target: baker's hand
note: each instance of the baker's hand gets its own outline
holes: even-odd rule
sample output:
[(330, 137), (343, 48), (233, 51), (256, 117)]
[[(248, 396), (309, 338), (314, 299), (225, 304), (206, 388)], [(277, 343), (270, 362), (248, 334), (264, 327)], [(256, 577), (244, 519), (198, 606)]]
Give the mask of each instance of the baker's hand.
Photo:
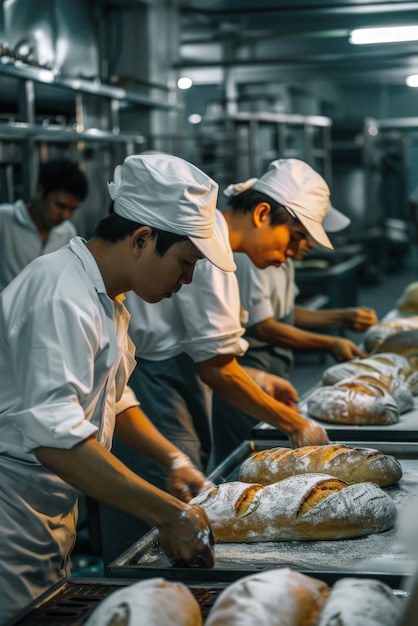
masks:
[(179, 515), (178, 515), (169, 523), (159, 528), (160, 542), (163, 549), (172, 564), (181, 567), (213, 567), (215, 563), (214, 555), (212, 546), (216, 543), (211, 529), (209, 521), (204, 510), (198, 506), (194, 505), (188, 504)]
[(378, 323), (376, 312), (372, 309), (359, 307), (360, 308), (348, 308), (343, 310), (342, 321), (343, 327), (359, 332), (363, 332), (372, 326)]
[(186, 455), (180, 452), (170, 454), (171, 463), (167, 482), (168, 490), (175, 496), (184, 502), (190, 502), (191, 499), (203, 491), (213, 486), (213, 483), (207, 480), (203, 473), (197, 469)]
[(335, 337), (335, 339), (331, 342), (330, 347), (330, 352), (338, 362), (348, 361), (357, 358), (364, 358), (369, 355), (363, 351), (351, 341), (347, 339), (343, 338)]
[(325, 429), (317, 422), (305, 417), (303, 425), (298, 426), (298, 431), (291, 434), (289, 436), (292, 448), (314, 445), (326, 445), (330, 443)]
[(277, 400), (288, 406), (294, 406), (294, 404), (298, 402), (299, 398), (298, 393), (291, 383), (284, 378), (260, 370), (255, 375), (253, 379), (263, 390), (266, 393)]

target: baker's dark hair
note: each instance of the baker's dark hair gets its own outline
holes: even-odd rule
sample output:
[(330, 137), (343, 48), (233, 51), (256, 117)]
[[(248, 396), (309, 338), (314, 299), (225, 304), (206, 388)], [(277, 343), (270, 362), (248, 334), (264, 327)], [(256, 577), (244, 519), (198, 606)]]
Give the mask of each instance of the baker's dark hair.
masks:
[[(124, 239), (133, 234), (137, 229), (142, 227), (143, 225), (120, 216), (112, 211), (108, 216), (102, 219), (98, 224), (94, 232), (94, 236), (110, 243), (115, 243)], [(152, 227), (152, 239), (156, 238), (156, 251), (161, 257), (173, 244), (188, 240), (187, 236), (176, 234)]]
[(289, 213), (284, 206), (276, 202), (269, 196), (257, 190), (249, 189), (228, 199), (228, 207), (237, 212), (241, 212), (245, 213), (252, 212), (255, 207), (259, 204), (265, 202), (269, 204), (271, 208), (270, 219), (270, 224), (274, 226), (282, 224), (294, 224), (296, 220)]
[(88, 192), (88, 182), (86, 176), (79, 168), (77, 163), (67, 159), (52, 159), (40, 164), (37, 184), (42, 186), (43, 190), (45, 196), (54, 191), (64, 191), (70, 193), (76, 197), (81, 201), (84, 200)]

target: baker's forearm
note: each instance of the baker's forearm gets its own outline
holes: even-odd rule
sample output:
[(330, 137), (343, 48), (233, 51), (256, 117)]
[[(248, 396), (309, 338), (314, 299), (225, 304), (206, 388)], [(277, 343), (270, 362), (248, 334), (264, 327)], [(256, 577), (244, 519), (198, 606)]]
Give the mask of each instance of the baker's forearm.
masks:
[(268, 319), (252, 327), (251, 331), (258, 339), (271, 345), (284, 346), (295, 349), (314, 350), (324, 350), (329, 351), (331, 348), (333, 337), (329, 335), (314, 333), (297, 328), (290, 324), (286, 324), (272, 319)]
[(163, 436), (139, 407), (135, 406), (122, 412), (116, 417), (115, 434), (128, 445), (138, 451), (151, 457), (165, 467), (169, 467), (171, 462), (168, 455), (178, 452), (178, 448)]
[(338, 309), (311, 310), (300, 306), (295, 306), (294, 311), (294, 321), (296, 326), (304, 327), (337, 326), (337, 327), (342, 325), (344, 309)]
[(222, 399), (238, 409), (250, 415), (256, 420), (266, 422), (290, 435), (301, 428), (305, 421), (298, 412), (277, 401), (263, 391), (251, 378), (232, 356), (220, 357), (198, 364), (199, 373), (201, 377)]
[(169, 522), (171, 516), (176, 512), (180, 513), (185, 505), (172, 496), (160, 490), (143, 480), (129, 469), (94, 439), (90, 438), (68, 450), (57, 448), (41, 447), (35, 450), (36, 456), (42, 464), (78, 490), (95, 499), (104, 502), (142, 519), (152, 525), (160, 526)]

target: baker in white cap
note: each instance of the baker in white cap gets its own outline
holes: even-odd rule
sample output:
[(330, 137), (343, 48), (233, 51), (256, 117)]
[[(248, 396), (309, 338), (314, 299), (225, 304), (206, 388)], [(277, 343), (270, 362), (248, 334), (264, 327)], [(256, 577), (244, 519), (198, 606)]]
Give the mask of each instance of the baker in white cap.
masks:
[[(5, 624), (30, 601), (70, 573), (70, 555), (75, 539), (78, 491), (107, 502), (158, 527), (162, 546), (170, 560), (185, 565), (213, 567), (212, 534), (204, 510), (186, 503), (207, 484), (206, 479), (177, 448), (157, 431), (138, 406), (136, 397), (126, 384), (135, 364), (134, 347), (127, 334), (129, 315), (125, 308), (123, 292), (131, 291), (148, 302), (156, 302), (173, 294), (192, 281), (195, 264), (204, 257), (226, 272), (235, 268), (231, 253), (213, 231), (218, 185), (197, 168), (179, 158), (166, 155), (132, 156), (116, 169), (114, 180), (109, 186), (116, 212), (102, 220), (90, 242), (76, 237), (66, 247), (32, 261), (6, 288), (0, 296), (0, 473), (0, 624)], [(170, 491), (183, 499), (162, 492), (133, 473), (110, 452), (114, 432), (131, 446), (149, 455), (168, 470)]]
[[(236, 357), (244, 353), (248, 345), (244, 338), (238, 284), (234, 274), (225, 272), (204, 261), (196, 266), (195, 279), (191, 286), (165, 301), (151, 307), (133, 294), (127, 294), (127, 306), (131, 314), (130, 334), (136, 346), (139, 366), (132, 375), (130, 383), (137, 393), (144, 411), (163, 434), (190, 457), (196, 466), (205, 472), (211, 450), (211, 398), (212, 390), (237, 409), (248, 412), (256, 420), (266, 422), (281, 430), (290, 439), (292, 446), (328, 443), (326, 431), (317, 423), (302, 416), (296, 406), (298, 394), (288, 381), (273, 375), (266, 375), (262, 388), (253, 380), (260, 372), (239, 366)], [(215, 231), (230, 250), (246, 253), (257, 267), (280, 266), (288, 256), (296, 255), (299, 241), (309, 233), (328, 247), (332, 247), (321, 223), (328, 209), (329, 189), (323, 178), (303, 161), (286, 160), (273, 162), (270, 170), (275, 185), (282, 190), (284, 200), (280, 203), (272, 199), (269, 189), (259, 191), (255, 199), (236, 210), (217, 211)], [(120, 516), (118, 512), (104, 506), (102, 512), (102, 545), (107, 562), (128, 548), (148, 528), (132, 516)], [(115, 441), (114, 453), (136, 472), (162, 489), (166, 488), (167, 477), (155, 462), (132, 452), (123, 442)]]
[[(234, 258), (236, 263), (241, 303), (249, 315), (245, 325), (245, 337), (249, 345), (247, 351), (237, 359), (241, 366), (255, 368), (258, 372), (256, 379), (261, 385), (266, 372), (289, 378), (294, 362), (293, 349), (329, 352), (338, 362), (367, 356), (354, 342), (337, 335), (313, 332), (309, 329), (321, 327), (338, 327), (363, 332), (378, 321), (374, 309), (362, 307), (313, 310), (294, 304), (298, 291), (295, 282), (294, 259), (300, 260), (316, 245), (313, 236), (300, 240), (296, 254), (288, 259), (279, 267), (271, 266), (260, 270), (245, 253), (235, 253)], [(213, 395), (212, 424), (214, 445), (212, 459), (217, 466), (244, 440), (251, 438), (256, 421), (244, 411), (240, 411), (221, 398), (218, 394)], [(262, 190), (280, 203), (303, 205), (303, 188), (291, 190), (276, 186), (276, 169), (271, 168), (259, 179), (254, 178), (244, 182), (228, 186), (224, 191), (230, 207), (236, 210)], [(350, 220), (330, 204), (322, 223), (322, 228), (329, 233), (340, 231), (349, 226)], [(329, 245), (329, 239), (324, 237), (322, 231), (310, 231), (315, 234), (317, 242)], [(298, 167), (298, 161), (288, 160), (288, 165)], [(274, 164), (279, 167), (280, 160)]]

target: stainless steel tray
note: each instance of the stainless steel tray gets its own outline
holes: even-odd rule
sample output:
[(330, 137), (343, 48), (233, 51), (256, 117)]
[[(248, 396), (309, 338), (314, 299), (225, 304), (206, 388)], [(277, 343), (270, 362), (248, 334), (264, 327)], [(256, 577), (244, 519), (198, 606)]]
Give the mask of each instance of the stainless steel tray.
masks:
[[(331, 441), (343, 441), (347, 440), (358, 441), (366, 440), (377, 442), (395, 441), (404, 442), (408, 441), (413, 442), (418, 442), (418, 398), (414, 398), (415, 405), (413, 410), (399, 416), (399, 423), (388, 425), (356, 425), (334, 424), (320, 420), (316, 418), (314, 419), (326, 429), (328, 436)], [(283, 439), (285, 436), (283, 432), (266, 423), (258, 423), (252, 430), (252, 436), (257, 439)], [(308, 416), (307, 409), (307, 400), (309, 396), (313, 391), (308, 392), (298, 404), (302, 414)]]
[[(232, 543), (215, 545), (216, 564), (214, 569), (193, 569), (173, 567), (166, 558), (159, 544), (157, 530), (152, 530), (106, 567), (108, 574), (113, 577), (132, 578), (146, 578), (152, 576), (164, 576), (168, 579), (186, 581), (208, 581), (229, 582), (254, 572), (284, 566), (299, 570), (334, 572), (347, 571), (360, 573), (409, 575), (414, 569), (414, 562), (409, 560), (395, 528), (385, 532), (349, 540), (319, 541), (263, 542), (250, 544)], [(377, 444), (365, 441), (360, 444), (365, 447), (372, 447), (397, 457), (403, 467), (403, 477), (397, 485), (385, 489), (395, 501), (399, 512), (414, 499), (418, 499), (418, 444), (408, 443)], [(280, 446), (287, 447), (289, 442), (274, 440), (265, 440), (244, 441), (211, 475), (212, 480), (217, 483), (238, 479), (239, 464), (253, 451)], [(356, 441), (347, 443), (354, 446), (360, 443)]]

